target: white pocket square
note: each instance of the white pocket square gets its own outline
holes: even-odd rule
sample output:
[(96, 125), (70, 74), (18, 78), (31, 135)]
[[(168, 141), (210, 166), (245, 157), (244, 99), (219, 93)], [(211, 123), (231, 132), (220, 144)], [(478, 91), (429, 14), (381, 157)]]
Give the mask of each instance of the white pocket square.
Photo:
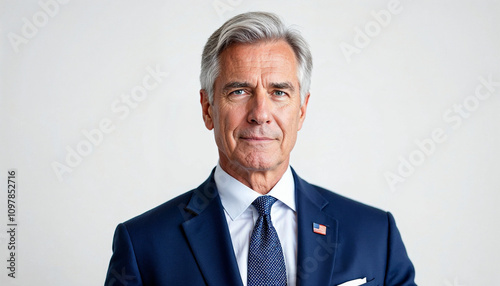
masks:
[(338, 286), (358, 286), (367, 283), (366, 278), (366, 277), (358, 279), (357, 279), (345, 282), (341, 284), (337, 285)]

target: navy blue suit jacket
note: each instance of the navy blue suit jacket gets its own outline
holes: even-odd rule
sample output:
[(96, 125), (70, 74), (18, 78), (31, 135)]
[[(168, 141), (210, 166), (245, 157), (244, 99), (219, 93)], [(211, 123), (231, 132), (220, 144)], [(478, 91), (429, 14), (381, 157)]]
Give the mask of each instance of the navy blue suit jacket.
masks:
[[(160, 285), (242, 285), (223, 209), (212, 172), (211, 176), (200, 186), (124, 223), (117, 225), (113, 242), (113, 251), (105, 283), (106, 286), (119, 285)], [(297, 285), (337, 285), (351, 280), (366, 277), (368, 286), (381, 285), (414, 285), (414, 268), (408, 257), (394, 220), (391, 214), (346, 198), (304, 181), (292, 170), (295, 182), (295, 187), (298, 230)], [(327, 226), (326, 235), (313, 233), (313, 222)]]

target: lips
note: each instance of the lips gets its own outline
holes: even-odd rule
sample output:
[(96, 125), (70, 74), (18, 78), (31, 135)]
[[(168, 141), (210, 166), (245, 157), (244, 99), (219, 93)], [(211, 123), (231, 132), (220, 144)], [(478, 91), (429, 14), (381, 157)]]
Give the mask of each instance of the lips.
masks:
[(240, 138), (244, 140), (259, 141), (265, 141), (274, 140), (273, 138), (261, 136), (243, 136)]

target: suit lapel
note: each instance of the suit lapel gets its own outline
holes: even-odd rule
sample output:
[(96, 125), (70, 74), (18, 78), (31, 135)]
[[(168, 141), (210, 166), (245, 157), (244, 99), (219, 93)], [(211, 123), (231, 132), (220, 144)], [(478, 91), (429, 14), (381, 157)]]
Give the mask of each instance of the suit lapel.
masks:
[[(295, 192), (297, 208), (298, 234), (297, 281), (297, 285), (303, 286), (312, 285), (330, 285), (333, 271), (337, 246), (337, 221), (322, 210), (329, 204), (313, 187), (303, 180), (298, 177), (296, 173), (292, 170), (295, 182)], [(313, 232), (313, 223), (317, 223), (326, 226), (326, 235), (317, 234)]]
[(211, 177), (194, 191), (193, 195), (186, 209), (196, 215), (182, 224), (186, 237), (207, 284), (208, 285), (242, 285), (242, 283), (234, 253), (223, 209), (213, 177), (213, 171)]

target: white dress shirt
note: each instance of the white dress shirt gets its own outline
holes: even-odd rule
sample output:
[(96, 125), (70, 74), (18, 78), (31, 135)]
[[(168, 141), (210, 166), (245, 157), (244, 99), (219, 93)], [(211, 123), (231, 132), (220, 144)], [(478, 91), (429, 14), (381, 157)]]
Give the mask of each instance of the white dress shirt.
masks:
[[(243, 285), (247, 286), (247, 269), (249, 245), (253, 229), (259, 215), (255, 207), (251, 205), (254, 200), (261, 195), (229, 175), (218, 164), (216, 168), (214, 176), (224, 210), (231, 238), (232, 243)], [(271, 220), (277, 232), (283, 250), (288, 285), (292, 286), (296, 286), (297, 244), (297, 220), (295, 202), (295, 188), (293, 176), (289, 167), (283, 176), (268, 194), (278, 199), (273, 205), (271, 211)]]

